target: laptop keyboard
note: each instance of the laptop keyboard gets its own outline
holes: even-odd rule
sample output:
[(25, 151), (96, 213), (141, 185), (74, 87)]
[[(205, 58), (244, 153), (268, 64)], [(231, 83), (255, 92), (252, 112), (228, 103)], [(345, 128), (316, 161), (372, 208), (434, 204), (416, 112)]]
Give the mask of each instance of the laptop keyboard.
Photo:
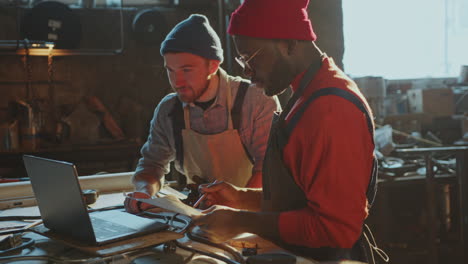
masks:
[(95, 234), (95, 235), (98, 240), (117, 236), (124, 234), (130, 233), (135, 231), (134, 229), (109, 221), (104, 220), (100, 218), (98, 218), (91, 216), (91, 220)]

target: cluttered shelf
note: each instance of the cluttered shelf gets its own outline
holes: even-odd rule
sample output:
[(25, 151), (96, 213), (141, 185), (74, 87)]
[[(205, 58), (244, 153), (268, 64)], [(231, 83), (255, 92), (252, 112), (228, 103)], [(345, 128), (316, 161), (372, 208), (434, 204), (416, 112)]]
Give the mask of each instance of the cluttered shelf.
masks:
[(19, 179), (27, 176), (23, 165), (22, 156), (26, 154), (65, 161), (74, 163), (77, 167), (79, 175), (86, 175), (95, 174), (101, 172), (117, 172), (130, 171), (134, 170), (136, 162), (139, 157), (139, 152), (141, 144), (133, 142), (124, 141), (104, 144), (80, 145), (62, 145), (50, 148), (45, 148), (33, 150), (9, 150), (0, 152), (0, 178), (7, 179)]
[(395, 149), (388, 155), (380, 157), (379, 177), (380, 178), (376, 202), (372, 209), (372, 213), (368, 220), (368, 224), (375, 228), (374, 232), (379, 234), (378, 243), (391, 256), (394, 263), (446, 263), (465, 260), (459, 263), (466, 263), (468, 246), (466, 242), (468, 237), (467, 215), (468, 209), (467, 199), (468, 195), (468, 146), (450, 146), (446, 147), (428, 147)]

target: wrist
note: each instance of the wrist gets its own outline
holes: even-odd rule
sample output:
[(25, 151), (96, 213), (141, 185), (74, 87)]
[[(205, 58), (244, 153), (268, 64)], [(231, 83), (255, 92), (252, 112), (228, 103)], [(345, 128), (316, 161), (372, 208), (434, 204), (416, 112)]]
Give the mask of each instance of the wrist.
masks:
[(242, 210), (238, 211), (237, 216), (235, 221), (238, 225), (238, 233), (255, 233), (254, 230), (254, 225), (256, 226), (256, 224), (254, 224), (256, 218), (255, 213), (248, 211), (247, 211)]
[(140, 192), (145, 193), (152, 197), (160, 190), (160, 183), (158, 182), (152, 183), (152, 184), (145, 181), (136, 181), (134, 182), (135, 188), (135, 192)]
[(238, 191), (239, 199), (241, 206), (240, 210), (241, 209), (247, 210), (250, 211), (260, 211), (261, 209), (262, 193), (261, 189), (244, 188), (240, 188)]
[(254, 234), (272, 241), (279, 241), (280, 239), (278, 224), (279, 218), (279, 213), (273, 212), (258, 212), (244, 211), (240, 211), (238, 219), (236, 219), (239, 224), (239, 231)]

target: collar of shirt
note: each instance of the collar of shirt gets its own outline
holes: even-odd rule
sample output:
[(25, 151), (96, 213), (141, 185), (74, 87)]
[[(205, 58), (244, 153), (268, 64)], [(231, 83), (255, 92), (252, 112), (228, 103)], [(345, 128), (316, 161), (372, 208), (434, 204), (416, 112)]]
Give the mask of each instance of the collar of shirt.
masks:
[[(217, 93), (215, 98), (216, 98), (214, 102), (207, 110), (214, 107), (218, 105), (223, 107), (227, 107), (227, 90), (228, 82), (227, 73), (220, 67), (218, 70), (217, 74), (218, 78), (217, 77), (218, 81), (210, 81), (210, 86), (213, 85), (218, 85)], [(188, 105), (191, 107), (195, 107), (197, 106), (193, 103), (187, 103), (183, 102), (182, 104), (184, 108)]]
[[(321, 66), (319, 70), (314, 77), (309, 86), (317, 87), (319, 82), (327, 76), (325, 75), (329, 75), (330, 69), (336, 67), (334, 62), (333, 59), (327, 56), (323, 56), (322, 59)], [(307, 70), (307, 69), (301, 73), (295, 77), (295, 78), (291, 83), (292, 89), (294, 93), (299, 87), (301, 81), (305, 74)]]

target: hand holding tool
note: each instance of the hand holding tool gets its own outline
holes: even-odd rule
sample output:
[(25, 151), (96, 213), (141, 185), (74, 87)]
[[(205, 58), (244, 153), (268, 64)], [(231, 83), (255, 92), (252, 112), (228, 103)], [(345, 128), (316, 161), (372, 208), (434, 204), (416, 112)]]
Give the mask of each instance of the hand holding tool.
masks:
[[(206, 197), (207, 194), (206, 193), (204, 194), (197, 200), (193, 206), (195, 208), (197, 208), (200, 204)], [(217, 181), (219, 180), (216, 180), (214, 181), (210, 184), (208, 185), (209, 187), (219, 182)]]

